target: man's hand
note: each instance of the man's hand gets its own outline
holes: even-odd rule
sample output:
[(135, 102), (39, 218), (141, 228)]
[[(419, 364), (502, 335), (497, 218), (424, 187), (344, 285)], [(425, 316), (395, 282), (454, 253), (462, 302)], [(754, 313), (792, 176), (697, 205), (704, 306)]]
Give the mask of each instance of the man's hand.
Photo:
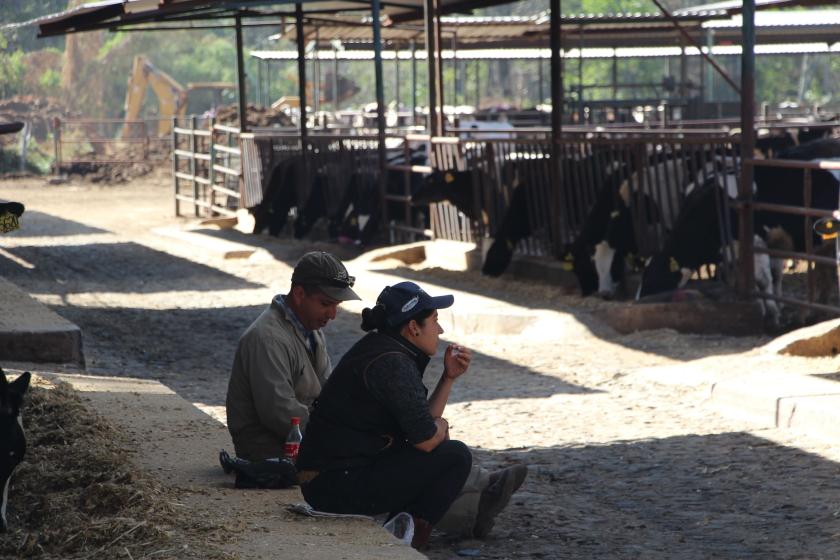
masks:
[(471, 362), (472, 354), (470, 350), (462, 346), (450, 344), (447, 348), (444, 355), (444, 376), (449, 379), (454, 380), (466, 372)]

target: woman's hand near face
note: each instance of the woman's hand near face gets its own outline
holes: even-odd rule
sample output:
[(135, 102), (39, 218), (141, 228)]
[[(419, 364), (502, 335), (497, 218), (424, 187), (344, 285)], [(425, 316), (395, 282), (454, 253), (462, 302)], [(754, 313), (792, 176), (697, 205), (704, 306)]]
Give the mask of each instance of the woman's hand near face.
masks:
[(470, 350), (462, 346), (451, 344), (447, 347), (444, 356), (444, 376), (452, 380), (456, 379), (467, 371), (471, 362), (472, 354)]

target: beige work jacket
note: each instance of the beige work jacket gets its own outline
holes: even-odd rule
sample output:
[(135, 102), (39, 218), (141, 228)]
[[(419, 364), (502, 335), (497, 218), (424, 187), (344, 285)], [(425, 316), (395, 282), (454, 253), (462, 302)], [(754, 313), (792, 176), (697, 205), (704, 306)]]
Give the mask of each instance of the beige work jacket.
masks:
[(270, 305), (243, 334), (239, 341), (229, 382), (226, 403), (228, 428), (238, 457), (255, 460), (282, 456), (282, 449), (291, 424), (291, 417), (300, 417), (303, 430), (309, 417), (310, 407), (319, 394), (332, 369), (323, 334), (320, 330), (314, 331), (315, 345), (314, 353), (309, 350), (304, 334), (288, 319), (284, 308), (276, 296)]

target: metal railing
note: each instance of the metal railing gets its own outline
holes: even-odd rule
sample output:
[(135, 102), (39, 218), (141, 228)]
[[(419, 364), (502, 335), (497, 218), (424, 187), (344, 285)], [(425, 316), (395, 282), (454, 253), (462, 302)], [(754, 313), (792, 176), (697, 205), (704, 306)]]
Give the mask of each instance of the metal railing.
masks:
[(56, 119), (52, 122), (55, 160), (54, 166), (57, 173), (65, 169), (73, 169), (78, 166), (121, 165), (140, 163), (158, 164), (166, 161), (170, 156), (172, 145), (172, 138), (168, 136), (161, 137), (157, 135), (159, 119), (149, 119), (130, 121), (119, 119)]
[(205, 128), (201, 128), (198, 117), (173, 120), (172, 137), (172, 165), (175, 214), (181, 216), (181, 203), (191, 204), (193, 216), (234, 216), (240, 204), (241, 194), (240, 184), (242, 179), (241, 150), (239, 143), (240, 129), (214, 123), (212, 119), (207, 120)]

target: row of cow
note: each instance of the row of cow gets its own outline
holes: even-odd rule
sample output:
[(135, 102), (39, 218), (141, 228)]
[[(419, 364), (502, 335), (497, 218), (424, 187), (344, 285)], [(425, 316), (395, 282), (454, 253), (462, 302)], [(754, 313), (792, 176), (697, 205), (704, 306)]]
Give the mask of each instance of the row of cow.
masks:
[[(295, 155), (281, 160), (271, 171), (267, 178), (261, 203), (250, 210), (255, 219), (254, 233), (267, 232), (277, 236), (287, 227), (289, 216), (294, 215), (292, 228), (294, 237), (299, 239), (308, 236), (319, 220), (326, 220), (329, 234), (332, 239), (344, 240), (365, 246), (371, 244), (378, 235), (382, 220), (378, 176), (374, 167), (351, 166), (328, 163), (316, 169), (306, 169), (302, 157)], [(387, 160), (388, 165), (425, 165), (427, 161), (425, 149), (412, 150), (408, 163), (402, 151), (390, 154)], [(404, 172), (388, 171), (385, 182), (387, 192), (397, 195), (404, 193)], [(376, 160), (376, 152), (356, 153), (359, 160)], [(419, 175), (412, 175), (412, 191), (417, 191), (421, 180)], [(392, 204), (389, 215), (403, 214), (405, 209)]]
[[(638, 264), (642, 271), (637, 299), (681, 288), (703, 265), (715, 265), (717, 270), (737, 252), (738, 216), (728, 203), (736, 197), (740, 165), (736, 145), (724, 150), (673, 152), (649, 157), (640, 168), (614, 160), (603, 171), (595, 200), (577, 229), (577, 235), (565, 249), (584, 295), (596, 293), (609, 297), (625, 282), (628, 260), (642, 252), (652, 256)], [(777, 212), (755, 212), (755, 244), (759, 250), (755, 256), (757, 291), (781, 296), (782, 260), (769, 258), (761, 249), (805, 252), (806, 246), (805, 219), (802, 215)], [(509, 263), (515, 246), (532, 232), (533, 211), (536, 186), (520, 183), (515, 188), (508, 212), (499, 225), (484, 263), (483, 272), (490, 275), (500, 275)], [(803, 170), (757, 165), (754, 169), (753, 199), (758, 202), (804, 207)], [(474, 217), (475, 169), (468, 172), (435, 172), (414, 199), (423, 204), (447, 200), (458, 206), (466, 215)], [(840, 158), (840, 139), (824, 138), (779, 150), (772, 154), (776, 158), (808, 161)], [(838, 208), (838, 180), (833, 174), (822, 170), (812, 170), (810, 207), (831, 210)], [(765, 303), (770, 320), (778, 323), (779, 309), (771, 299)], [(592, 158), (578, 160), (578, 166), (592, 165)], [(657, 233), (663, 241), (658, 244), (647, 238)], [(735, 240), (734, 247), (727, 246), (727, 240)], [(646, 251), (640, 251), (641, 244), (647, 244)]]
[[(646, 151), (644, 157), (615, 157), (617, 152), (595, 147), (562, 159), (563, 185), (583, 176), (588, 180), (584, 190), (564, 189), (559, 202), (566, 210), (560, 217), (552, 214), (551, 194), (535, 168), (548, 168), (550, 155), (525, 157), (511, 153), (488, 163), (486, 159), (466, 163), (466, 170), (436, 170), (423, 177), (413, 173), (411, 187), (413, 203), (419, 208), (434, 202), (449, 201), (474, 222), (490, 227), (493, 240), (483, 263), (483, 273), (497, 277), (508, 267), (518, 243), (562, 220), (568, 234), (560, 251), (572, 265), (583, 295), (599, 293), (607, 298), (626, 286), (627, 262), (642, 269), (638, 298), (680, 288), (699, 267), (725, 263), (737, 248), (725, 246), (728, 240), (738, 240), (738, 215), (723, 202), (736, 196), (739, 169), (738, 146), (731, 143), (712, 146)], [(286, 159), (272, 171), (262, 204), (253, 209), (257, 232), (265, 228), (276, 235), (285, 227), (290, 208), (298, 208), (293, 230), (296, 237), (304, 237), (319, 219), (326, 218), (331, 236), (350, 238), (361, 244), (371, 244), (382, 219), (377, 175), (359, 168), (341, 176), (345, 186), (331, 191), (327, 184), (336, 180), (322, 169), (310, 173), (309, 189), (300, 189), (303, 163), (299, 157)], [(793, 214), (758, 212), (756, 216), (755, 242), (759, 248), (805, 251), (804, 217)], [(803, 170), (755, 166), (754, 200), (803, 207)], [(780, 135), (758, 143), (767, 156), (783, 159), (810, 160), (840, 158), (840, 141), (829, 137), (800, 144), (791, 135)], [(812, 171), (812, 208), (837, 209), (837, 179), (827, 171)], [(758, 251), (755, 262), (758, 291), (781, 295), (781, 263)], [(491, 174), (509, 196), (505, 211), (490, 225), (487, 220), (488, 196), (481, 186)], [(386, 190), (394, 195), (404, 193), (405, 174), (391, 170), (386, 177)], [(389, 158), (389, 163), (425, 165), (428, 152), (420, 146), (406, 163), (401, 152)], [(769, 303), (771, 317), (778, 314)], [(642, 262), (637, 255), (651, 257)]]

